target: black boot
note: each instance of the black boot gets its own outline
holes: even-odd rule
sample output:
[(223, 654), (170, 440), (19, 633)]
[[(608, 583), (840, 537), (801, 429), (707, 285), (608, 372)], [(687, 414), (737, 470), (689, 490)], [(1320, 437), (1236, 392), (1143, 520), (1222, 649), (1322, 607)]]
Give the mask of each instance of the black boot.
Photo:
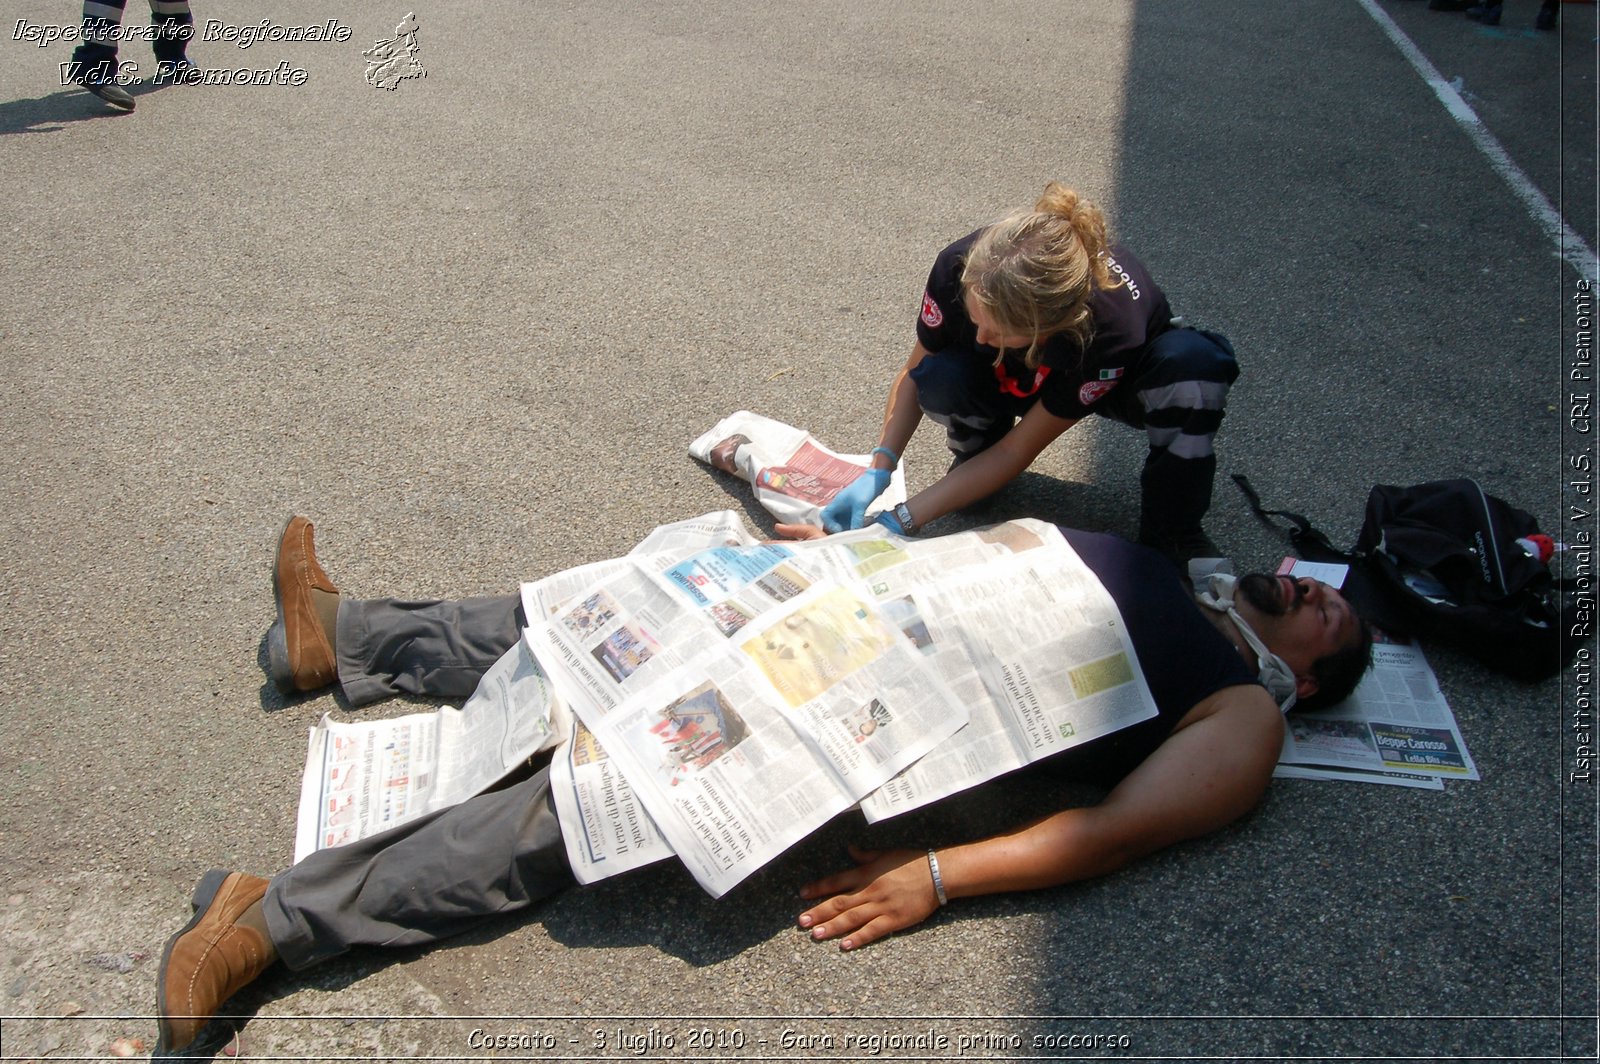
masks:
[(125, 111), (132, 111), (135, 107), (135, 100), (117, 81), (117, 50), (114, 46), (89, 39), (91, 28), (86, 19), (83, 42), (74, 51), (68, 70), (69, 79), (113, 107)]

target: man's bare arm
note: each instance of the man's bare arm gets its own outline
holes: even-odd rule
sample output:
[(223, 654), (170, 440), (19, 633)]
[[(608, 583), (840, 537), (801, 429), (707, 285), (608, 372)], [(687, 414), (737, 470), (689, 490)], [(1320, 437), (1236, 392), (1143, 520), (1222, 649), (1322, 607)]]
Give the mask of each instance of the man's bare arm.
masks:
[[(971, 844), (937, 850), (946, 893), (950, 898), (1037, 888), (1108, 874), (1157, 849), (1214, 831), (1250, 811), (1265, 790), (1282, 746), (1281, 712), (1262, 688), (1253, 685), (1224, 688), (1192, 709), (1165, 742), (1097, 806), (1061, 811), (1018, 829)], [(860, 867), (807, 884), (801, 897), (828, 899), (801, 914), (800, 923), (818, 939), (841, 939), (841, 948), (852, 949), (922, 921), (938, 907), (924, 851), (854, 852)]]

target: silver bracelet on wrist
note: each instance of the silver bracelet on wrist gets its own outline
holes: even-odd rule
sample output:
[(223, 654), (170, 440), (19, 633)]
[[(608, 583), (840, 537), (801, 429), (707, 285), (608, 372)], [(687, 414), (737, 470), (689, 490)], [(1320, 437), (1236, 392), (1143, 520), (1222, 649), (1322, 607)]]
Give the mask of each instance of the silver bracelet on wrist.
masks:
[(934, 849), (930, 848), (927, 852), (927, 860), (931, 874), (938, 905), (942, 907), (947, 904), (948, 900), (942, 879), (937, 857)]

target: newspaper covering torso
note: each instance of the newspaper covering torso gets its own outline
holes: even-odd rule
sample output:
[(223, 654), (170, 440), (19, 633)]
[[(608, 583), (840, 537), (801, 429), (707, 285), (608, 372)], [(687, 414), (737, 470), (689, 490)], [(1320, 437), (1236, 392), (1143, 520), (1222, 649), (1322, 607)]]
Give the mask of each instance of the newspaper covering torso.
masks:
[(592, 587), (549, 621), (529, 624), (527, 639), (565, 699), (616, 765), (676, 851), (703, 886), (716, 896), (921, 756), (965, 723), (965, 713), (952, 692), (922, 669), (918, 652), (861, 588), (826, 571), (823, 554), (769, 544), (712, 548), (662, 568), (642, 562)]
[[(635, 579), (621, 581), (628, 603), (603, 590), (529, 638), (555, 676), (575, 675), (590, 694), (563, 691), (580, 716), (594, 715), (601, 748), (626, 743), (600, 813), (575, 801), (570, 810), (569, 856), (583, 881), (634, 866), (631, 847), (616, 855), (595, 851), (590, 839), (628, 839), (632, 826), (629, 802), (642, 799), (677, 851), (709, 890), (718, 894), (856, 798), (871, 819), (893, 815), (992, 778), (1035, 759), (1148, 718), (1156, 711), (1113, 601), (1052, 525), (1023, 520), (981, 531), (928, 540), (906, 540), (872, 529), (801, 543), (656, 556)], [(837, 657), (888, 655), (896, 633), (914, 656), (895, 651), (889, 687), (821, 695), (819, 680)], [(657, 662), (660, 630), (684, 624), (683, 611), (698, 612), (704, 639), (724, 641), (720, 650), (701, 649), (696, 666)], [(739, 714), (718, 676), (748, 672), (752, 661), (770, 704), (767, 713)], [(976, 706), (985, 713), (940, 742), (927, 742)], [(729, 750), (711, 734), (734, 719), (741, 738)], [(688, 786), (690, 777), (713, 765), (708, 795)], [(914, 748), (888, 740), (897, 729), (922, 731)], [(572, 634), (599, 625), (574, 647)], [(773, 746), (786, 752), (781, 764), (768, 755)], [(780, 742), (784, 723), (796, 736)], [(915, 763), (891, 780), (896, 765)], [(621, 725), (598, 724), (613, 713)], [(814, 652), (810, 665), (791, 664)]]
[(1114, 601), (1100, 582), (1053, 527), (1047, 526), (1051, 549), (1018, 554), (949, 574), (924, 592), (925, 611), (937, 628), (935, 659), (973, 716), (967, 728), (861, 803), (869, 822), (883, 819), (971, 787), (1032, 762), (1155, 716), (1157, 709)]

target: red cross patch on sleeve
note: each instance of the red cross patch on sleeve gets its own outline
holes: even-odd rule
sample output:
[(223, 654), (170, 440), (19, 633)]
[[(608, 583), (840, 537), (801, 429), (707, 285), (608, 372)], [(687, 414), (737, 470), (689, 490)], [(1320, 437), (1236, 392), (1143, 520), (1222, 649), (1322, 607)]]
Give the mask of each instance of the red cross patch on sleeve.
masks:
[(920, 317), (922, 322), (931, 328), (939, 328), (943, 322), (943, 315), (941, 310), (929, 293), (925, 291), (922, 304), (922, 308)]
[(1079, 403), (1084, 406), (1091, 406), (1115, 388), (1118, 382), (1117, 380), (1100, 380), (1083, 383), (1079, 391)]

